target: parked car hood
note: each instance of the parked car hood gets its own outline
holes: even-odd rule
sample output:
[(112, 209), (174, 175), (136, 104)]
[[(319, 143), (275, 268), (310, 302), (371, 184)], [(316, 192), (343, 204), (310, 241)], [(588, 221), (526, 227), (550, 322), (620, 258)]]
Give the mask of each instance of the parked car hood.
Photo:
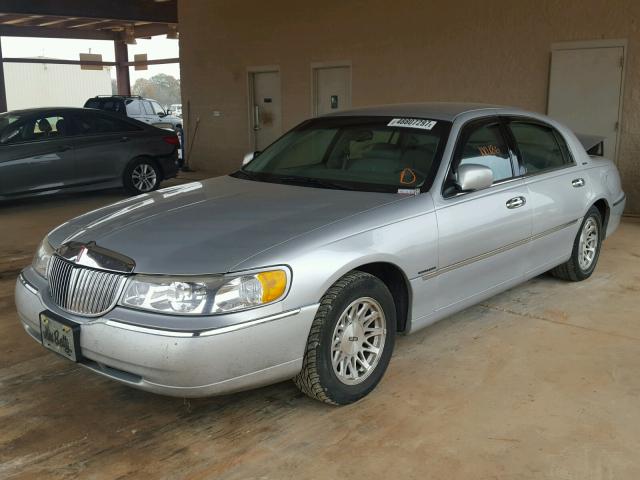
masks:
[(226, 176), (164, 189), (123, 201), (89, 213), (63, 224), (48, 236), (54, 248), (70, 241), (86, 243), (94, 242), (101, 247), (126, 255), (136, 262), (135, 271), (141, 273), (188, 274), (226, 273), (247, 258), (290, 240), (351, 216), (403, 199), (401, 195), (304, 187), (251, 181)]

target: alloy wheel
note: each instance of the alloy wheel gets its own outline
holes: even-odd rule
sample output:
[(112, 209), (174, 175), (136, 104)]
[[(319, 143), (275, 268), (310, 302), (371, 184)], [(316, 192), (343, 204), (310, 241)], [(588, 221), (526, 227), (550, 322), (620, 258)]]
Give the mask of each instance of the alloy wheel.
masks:
[(362, 297), (352, 302), (341, 315), (335, 327), (332, 338), (331, 359), (334, 373), (341, 382), (348, 385), (356, 385), (362, 383), (375, 369), (381, 359), (387, 333), (386, 328), (386, 319), (383, 309), (377, 301), (369, 297)]
[(596, 221), (593, 217), (589, 217), (584, 224), (579, 238), (578, 257), (578, 262), (580, 267), (583, 271), (587, 271), (592, 265), (596, 256), (598, 246), (599, 236), (598, 225)]
[(157, 180), (157, 175), (155, 170), (150, 164), (138, 164), (133, 170), (132, 175), (132, 182), (134, 187), (141, 192), (148, 192), (155, 188)]

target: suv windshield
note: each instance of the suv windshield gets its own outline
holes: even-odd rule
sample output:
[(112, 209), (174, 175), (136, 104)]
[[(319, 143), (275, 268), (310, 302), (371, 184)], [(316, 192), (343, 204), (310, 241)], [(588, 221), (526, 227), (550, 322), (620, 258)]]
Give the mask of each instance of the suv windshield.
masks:
[(233, 176), (252, 180), (313, 186), (317, 187), (398, 193), (402, 189), (429, 189), (438, 166), (450, 128), (450, 123), (425, 119), (381, 117), (335, 117), (315, 119), (305, 122), (279, 139)]

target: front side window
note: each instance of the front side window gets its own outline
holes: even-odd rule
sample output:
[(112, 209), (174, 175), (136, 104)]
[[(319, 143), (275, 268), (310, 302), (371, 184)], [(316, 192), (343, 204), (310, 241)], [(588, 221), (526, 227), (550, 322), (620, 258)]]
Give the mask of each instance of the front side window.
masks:
[(255, 180), (324, 187), (372, 191), (396, 192), (400, 189), (427, 189), (431, 186), (450, 128), (449, 122), (412, 119), (402, 122), (388, 117), (345, 117), (317, 119), (306, 122), (286, 135), (269, 147), (234, 176)]
[(0, 136), (0, 143), (5, 144), (56, 139), (68, 135), (68, 126), (65, 116), (59, 115), (46, 114), (44, 115), (32, 117), (23, 121), (14, 121), (6, 127)]
[(151, 102), (151, 105), (153, 109), (154, 114), (159, 115), (164, 115), (165, 113), (164, 109), (156, 102)]
[(494, 182), (498, 182), (513, 177), (511, 157), (508, 146), (502, 133), (502, 129), (498, 119), (494, 122), (472, 125), (466, 128), (463, 132), (459, 146), (456, 155), (456, 165), (473, 164), (485, 166), (491, 169), (493, 173)]
[(572, 162), (568, 148), (563, 139), (549, 127), (535, 123), (530, 123), (519, 121), (512, 121), (509, 125), (510, 129), (517, 144), (521, 157), (521, 161), (525, 168), (527, 173), (532, 174), (539, 173), (552, 170), (566, 166)]

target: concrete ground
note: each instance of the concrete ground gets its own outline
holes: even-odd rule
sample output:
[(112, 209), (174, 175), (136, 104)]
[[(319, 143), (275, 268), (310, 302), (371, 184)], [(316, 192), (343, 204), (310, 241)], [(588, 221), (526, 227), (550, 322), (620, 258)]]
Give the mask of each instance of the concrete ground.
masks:
[(569, 284), (544, 275), (409, 337), (400, 338), (388, 372), (374, 393), (356, 405), (334, 409), (304, 397), (290, 382), (222, 398), (186, 400), (156, 396), (116, 384), (44, 350), (21, 329), (14, 309), (13, 286), (18, 270), (27, 263), (44, 233), (67, 218), (121, 198), (119, 191), (17, 202), (0, 207), (0, 353), (0, 479), (83, 478), (249, 479), (326, 478), (367, 479), (640, 479), (640, 313), (640, 222), (628, 220), (605, 245), (596, 274), (584, 283)]

